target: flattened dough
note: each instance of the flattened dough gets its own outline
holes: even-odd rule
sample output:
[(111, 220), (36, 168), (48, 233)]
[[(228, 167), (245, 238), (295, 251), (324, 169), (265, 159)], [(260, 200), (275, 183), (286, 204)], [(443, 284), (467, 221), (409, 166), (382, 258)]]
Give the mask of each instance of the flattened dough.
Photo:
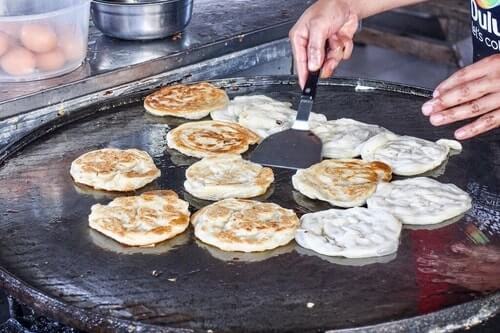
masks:
[(392, 133), (380, 133), (369, 140), (363, 145), (361, 153), (363, 161), (380, 161), (389, 165), (392, 169), (394, 174), (398, 175), (407, 176), (418, 175), (433, 169), (442, 164), (447, 159), (450, 149), (461, 150), (461, 146), (459, 142), (452, 140), (448, 140), (442, 139), (435, 142), (409, 136), (399, 136)]
[(192, 195), (198, 198), (206, 200), (219, 200), (231, 198), (252, 198), (264, 194), (274, 180), (274, 175), (272, 169), (260, 165), (249, 161), (243, 160), (241, 156), (236, 154), (225, 154), (220, 156), (207, 157), (200, 161), (195, 163), (186, 170), (186, 180), (184, 184), (185, 189)]
[(381, 162), (365, 162), (360, 160), (350, 159), (344, 160), (325, 160), (304, 170), (298, 170), (292, 178), (293, 187), (302, 194), (312, 199), (317, 199), (329, 202), (332, 205), (340, 207), (353, 207), (363, 205), (368, 197), (374, 193), (378, 183), (382, 181), (390, 181), (392, 176), (390, 167)]
[[(291, 103), (278, 101), (264, 95), (252, 95), (248, 96), (238, 96), (231, 100), (227, 108), (215, 111), (210, 114), (213, 120), (218, 120), (235, 122), (255, 132), (263, 139), (268, 136), (285, 130), (291, 128), (296, 117), (297, 112), (291, 108)], [(316, 122), (326, 121), (326, 117), (323, 114), (311, 113), (310, 118), (311, 123)]]
[(197, 84), (185, 85), (181, 84), (165, 87), (147, 96), (144, 102), (144, 106), (147, 112), (157, 116), (170, 116), (191, 119), (200, 119), (209, 115), (211, 111), (226, 108), (229, 102), (229, 99), (225, 91), (207, 82), (202, 82)]
[(352, 119), (344, 118), (325, 122), (314, 122), (311, 129), (321, 140), (323, 144), (323, 157), (337, 159), (352, 158), (360, 156), (363, 145), (372, 137), (380, 133), (389, 131), (377, 125), (366, 124)]
[(425, 177), (419, 177), (402, 180), (394, 181), (390, 183), (380, 183), (374, 195), (367, 200), (368, 207), (382, 209), (387, 211), (392, 214), (405, 224), (424, 225), (440, 223), (460, 215), (471, 208), (471, 197), (464, 191), (453, 184), (444, 184), (436, 180)]
[(328, 256), (340, 256), (350, 258), (363, 258), (389, 255), (397, 251), (402, 225), (394, 216), (383, 210), (362, 208), (357, 207), (345, 210), (334, 209), (302, 215), (301, 225), (297, 231), (295, 238), (298, 244), (303, 247)]
[(123, 244), (131, 246), (146, 246), (158, 243), (171, 238), (183, 232), (188, 227), (190, 214), (188, 208), (189, 204), (179, 198), (175, 192), (168, 190), (156, 191), (146, 192), (138, 196), (122, 197), (116, 198), (107, 205), (96, 204), (91, 207), (91, 213), (89, 217), (89, 226), (94, 229), (115, 240)]
[(194, 214), (191, 220), (195, 231), (195, 236), (203, 242), (226, 251), (255, 252), (270, 250), (288, 244), (294, 237), (299, 221), (293, 210), (285, 209), (275, 204), (241, 199), (226, 199), (205, 207)]
[(191, 122), (183, 124), (168, 132), (167, 137), (167, 143), (170, 148), (175, 149), (186, 155), (201, 158), (229, 153), (236, 154), (241, 154), (248, 150), (249, 146), (257, 143), (260, 139), (258, 135), (244, 127), (234, 123), (221, 121), (200, 121), (198, 122)]
[(70, 173), (75, 182), (89, 186), (99, 190), (114, 191), (132, 191), (141, 188), (160, 176), (160, 171), (155, 165), (152, 158), (146, 152), (135, 149), (130, 149), (124, 150), (112, 148), (107, 148), (89, 152), (82, 155), (71, 163)]

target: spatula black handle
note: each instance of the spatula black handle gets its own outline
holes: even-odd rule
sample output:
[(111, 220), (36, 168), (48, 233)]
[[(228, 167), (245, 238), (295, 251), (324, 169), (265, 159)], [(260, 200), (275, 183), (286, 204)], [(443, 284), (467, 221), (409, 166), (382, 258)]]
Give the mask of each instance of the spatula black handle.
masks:
[(309, 74), (300, 99), (298, 107), (298, 112), (294, 123), (292, 127), (293, 129), (302, 130), (309, 130), (309, 126), (308, 121), (313, 107), (313, 103), (316, 93), (317, 85), (319, 78), (319, 70), (314, 72), (309, 72)]
[(306, 97), (312, 100), (315, 98), (317, 88), (317, 84), (319, 79), (320, 73), (319, 69), (318, 71), (311, 72), (310, 71), (307, 79), (302, 93), (302, 97)]

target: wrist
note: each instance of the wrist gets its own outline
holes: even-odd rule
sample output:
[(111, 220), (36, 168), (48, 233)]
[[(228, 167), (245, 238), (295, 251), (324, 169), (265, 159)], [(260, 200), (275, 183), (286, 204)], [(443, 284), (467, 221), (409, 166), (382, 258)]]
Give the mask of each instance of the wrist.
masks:
[(341, 0), (348, 4), (353, 14), (357, 15), (359, 19), (367, 18), (367, 17), (381, 13), (396, 8), (415, 4), (428, 1), (429, 0), (379, 0), (375, 1), (359, 0)]
[(364, 14), (365, 14), (363, 10), (363, 1), (355, 0), (350, 1), (348, 0), (342, 0), (349, 9), (349, 13), (358, 17), (358, 19), (361, 19), (365, 17)]

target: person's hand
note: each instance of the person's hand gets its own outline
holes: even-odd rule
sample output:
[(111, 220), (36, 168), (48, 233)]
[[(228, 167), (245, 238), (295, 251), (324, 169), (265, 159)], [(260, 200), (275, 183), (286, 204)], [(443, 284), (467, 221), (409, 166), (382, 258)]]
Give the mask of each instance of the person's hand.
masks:
[(500, 289), (500, 248), (492, 246), (469, 246), (459, 243), (451, 246), (452, 255), (445, 254), (441, 255), (431, 254), (427, 254), (417, 259), (419, 271), (434, 276), (433, 282), (443, 282), (462, 286), (468, 289), (481, 292), (494, 291)]
[(358, 16), (351, 6), (349, 0), (319, 0), (305, 11), (299, 20), (291, 30), (289, 35), (296, 66), (300, 86), (303, 87), (309, 71), (315, 71), (321, 69), (321, 77), (328, 77), (332, 75), (334, 70), (341, 60), (350, 58), (353, 48), (353, 36), (358, 27), (359, 22)]
[(423, 105), (422, 111), (425, 115), (430, 117), (430, 122), (435, 126), (441, 126), (461, 120), (480, 117), (467, 125), (459, 129), (455, 133), (455, 137), (460, 140), (467, 139), (496, 128), (500, 127), (500, 53), (486, 58), (478, 62), (460, 70), (439, 85), (434, 92), (434, 98)]

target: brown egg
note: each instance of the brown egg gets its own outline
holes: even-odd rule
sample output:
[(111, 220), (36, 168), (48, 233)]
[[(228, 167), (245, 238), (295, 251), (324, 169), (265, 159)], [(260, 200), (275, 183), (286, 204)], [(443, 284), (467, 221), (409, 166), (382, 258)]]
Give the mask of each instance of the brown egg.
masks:
[(41, 53), (51, 51), (56, 47), (57, 43), (57, 36), (54, 30), (49, 25), (41, 24), (36, 24), (32, 23), (30, 24), (26, 24), (21, 28), (20, 35), (20, 39), (25, 47), (32, 51)]
[(36, 54), (36, 66), (39, 70), (48, 71), (53, 71), (59, 69), (63, 67), (66, 61), (65, 56), (62, 50), (58, 48), (57, 49), (44, 53)]
[(59, 40), (59, 46), (63, 51), (68, 61), (75, 61), (79, 60), (83, 58), (85, 54), (87, 46), (85, 41), (79, 33), (70, 33), (61, 33)]
[(6, 73), (10, 75), (15, 76), (27, 75), (34, 72), (36, 63), (34, 54), (26, 49), (21, 47), (17, 47), (11, 49), (4, 55), (0, 59), (0, 66)]
[(6, 34), (2, 32), (0, 32), (0, 56), (2, 56), (6, 52), (9, 47), (10, 43), (10, 37)]

